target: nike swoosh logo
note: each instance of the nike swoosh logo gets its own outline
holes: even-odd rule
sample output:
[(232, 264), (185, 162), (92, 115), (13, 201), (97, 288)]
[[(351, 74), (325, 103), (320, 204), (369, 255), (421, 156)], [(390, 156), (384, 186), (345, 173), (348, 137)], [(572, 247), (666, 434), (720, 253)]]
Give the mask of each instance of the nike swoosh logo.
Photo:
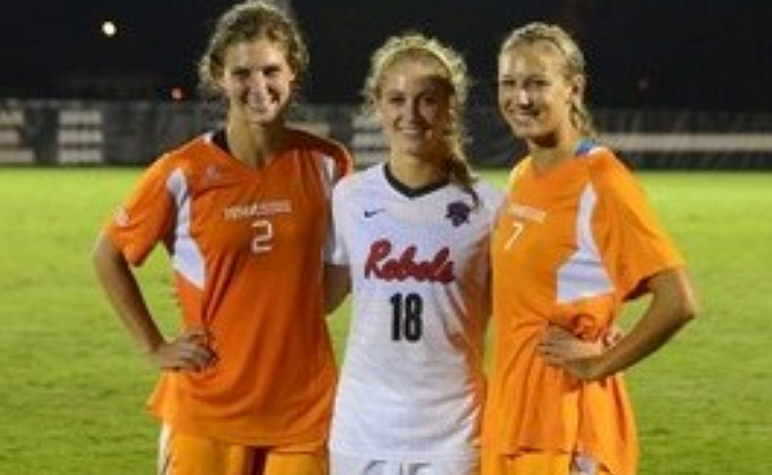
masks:
[(379, 209), (365, 210), (364, 213), (364, 217), (366, 218), (370, 218), (385, 211), (385, 209), (383, 208), (377, 208)]

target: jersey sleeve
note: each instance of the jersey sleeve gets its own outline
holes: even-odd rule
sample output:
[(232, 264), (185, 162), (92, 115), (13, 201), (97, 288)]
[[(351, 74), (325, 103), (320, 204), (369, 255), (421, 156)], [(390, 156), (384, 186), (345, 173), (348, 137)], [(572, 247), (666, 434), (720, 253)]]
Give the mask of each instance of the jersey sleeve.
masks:
[(683, 266), (683, 259), (663, 228), (648, 201), (643, 188), (628, 169), (611, 154), (595, 169), (601, 207), (595, 222), (601, 222), (600, 226), (607, 228), (603, 234), (607, 237), (601, 240), (604, 244), (606, 264), (614, 277), (620, 297), (624, 299), (632, 299), (644, 293), (643, 283), (649, 277), (665, 269)]
[[(488, 182), (480, 182), (479, 188), (480, 197), (483, 205), (495, 218), (499, 214), (506, 200), (506, 195), (505, 191), (494, 185)], [(494, 218), (491, 223), (491, 229), (493, 228)]]
[(324, 261), (329, 264), (337, 264), (335, 261), (335, 255), (339, 252), (338, 247), (339, 237), (337, 236), (333, 213), (332, 212), (332, 203), (334, 191), (339, 181), (354, 172), (354, 162), (352, 157), (346, 148), (333, 142), (329, 144), (335, 147), (330, 154), (330, 167), (324, 167), (329, 169), (326, 173), (330, 191), (328, 195), (328, 203), (330, 207), (329, 220), (324, 251)]
[(332, 202), (331, 211), (332, 221), (328, 243), (327, 263), (343, 266), (350, 264), (343, 237), (344, 218), (347, 199), (345, 197), (348, 186), (345, 182), (349, 181), (345, 179), (333, 189), (331, 202)]
[(159, 242), (168, 242), (171, 232), (176, 213), (175, 204), (167, 188), (169, 176), (167, 161), (163, 156), (146, 170), (135, 187), (124, 202), (118, 208), (114, 216), (105, 226), (105, 232), (115, 246), (120, 249), (127, 261), (134, 265), (140, 265)]

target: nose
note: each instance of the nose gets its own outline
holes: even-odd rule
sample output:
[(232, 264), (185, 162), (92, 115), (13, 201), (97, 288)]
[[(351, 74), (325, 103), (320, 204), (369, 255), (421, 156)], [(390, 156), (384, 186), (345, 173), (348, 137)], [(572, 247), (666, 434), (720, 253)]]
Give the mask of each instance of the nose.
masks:
[(247, 85), (251, 88), (260, 88), (260, 89), (264, 88), (267, 83), (266, 75), (262, 71), (258, 70), (254, 70), (250, 72), (247, 78)]
[(418, 118), (421, 116), (419, 100), (413, 99), (411, 98), (406, 101), (404, 107), (404, 111), (405, 117), (409, 120), (413, 120)]
[(522, 87), (516, 87), (513, 92), (513, 98), (516, 103), (520, 105), (526, 105), (531, 102), (531, 98), (526, 88)]

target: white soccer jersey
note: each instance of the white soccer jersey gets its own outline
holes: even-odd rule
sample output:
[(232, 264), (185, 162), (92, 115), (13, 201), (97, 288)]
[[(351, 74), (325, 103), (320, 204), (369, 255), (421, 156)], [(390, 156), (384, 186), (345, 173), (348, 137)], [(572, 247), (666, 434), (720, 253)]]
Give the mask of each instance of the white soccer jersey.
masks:
[(502, 195), (489, 185), (475, 185), (481, 203), (476, 207), (471, 195), (455, 185), (446, 183), (412, 193), (394, 181), (385, 165), (378, 165), (342, 180), (333, 191), (333, 213), (336, 237), (333, 263), (351, 266), (353, 314), (332, 424), (331, 451), (375, 459), (419, 462), (477, 457), (481, 405), (484, 398), (483, 351), (489, 299), (489, 236), (494, 216)]

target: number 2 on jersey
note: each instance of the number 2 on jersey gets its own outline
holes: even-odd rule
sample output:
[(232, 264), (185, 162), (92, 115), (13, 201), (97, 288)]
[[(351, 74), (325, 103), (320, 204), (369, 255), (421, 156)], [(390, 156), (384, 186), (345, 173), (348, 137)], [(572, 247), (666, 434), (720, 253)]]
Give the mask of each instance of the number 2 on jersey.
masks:
[(406, 294), (396, 293), (390, 299), (392, 306), (392, 341), (399, 341), (405, 340), (409, 342), (415, 342), (421, 339), (423, 331), (423, 322), (422, 318), (423, 306), (423, 302), (420, 295), (413, 293)]
[(253, 222), (252, 226), (255, 232), (252, 242), (251, 248), (253, 253), (258, 254), (270, 251), (272, 247), (273, 231), (272, 223), (266, 219), (260, 219)]

